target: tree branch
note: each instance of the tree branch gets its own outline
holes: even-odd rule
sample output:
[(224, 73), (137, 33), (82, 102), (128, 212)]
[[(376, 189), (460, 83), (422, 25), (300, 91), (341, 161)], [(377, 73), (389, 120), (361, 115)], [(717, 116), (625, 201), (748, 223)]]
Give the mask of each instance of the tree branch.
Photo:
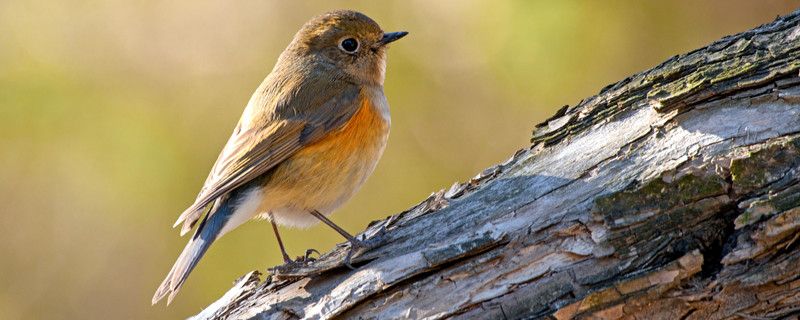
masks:
[(352, 261), (359, 268), (353, 271), (341, 265), (349, 247), (341, 245), (309, 265), (290, 269), (261, 283), (257, 272), (246, 275), (230, 292), (193, 319), (275, 319), (353, 317), (368, 319), (417, 318), (628, 318), (639, 317), (680, 319), (771, 319), (800, 314), (800, 159), (800, 10), (771, 23), (672, 58), (654, 68), (622, 80), (572, 108), (566, 108), (535, 128), (531, 148), (520, 150), (506, 162), (485, 171), (469, 181), (438, 192), (410, 210), (371, 224), (364, 233), (370, 237), (383, 227), (387, 228), (383, 244), (357, 254)]

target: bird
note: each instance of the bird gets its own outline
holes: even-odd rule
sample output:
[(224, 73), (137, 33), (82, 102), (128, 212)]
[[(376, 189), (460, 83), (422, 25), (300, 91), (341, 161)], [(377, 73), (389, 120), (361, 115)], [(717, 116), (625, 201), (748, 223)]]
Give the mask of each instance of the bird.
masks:
[(273, 69), (253, 94), (231, 136), (219, 155), (194, 203), (181, 214), (173, 227), (183, 224), (180, 233), (184, 236), (200, 221), (188, 243), (152, 298), (152, 305), (166, 297), (169, 304), (212, 243), (250, 219), (265, 219), (271, 222), (285, 265), (295, 263), (287, 254), (278, 232), (278, 225), (305, 228), (322, 221), (344, 236), (350, 244), (350, 251), (345, 262), (348, 266), (353, 250), (366, 246), (366, 242), (355, 238), (326, 217), (347, 202), (372, 173), (386, 146), (391, 124), (388, 102), (383, 90), (386, 68), (386, 50), (389, 44), (407, 35), (405, 31), (387, 33), (373, 20), (362, 13), (349, 10), (340, 10), (317, 15), (303, 25), (279, 57)]

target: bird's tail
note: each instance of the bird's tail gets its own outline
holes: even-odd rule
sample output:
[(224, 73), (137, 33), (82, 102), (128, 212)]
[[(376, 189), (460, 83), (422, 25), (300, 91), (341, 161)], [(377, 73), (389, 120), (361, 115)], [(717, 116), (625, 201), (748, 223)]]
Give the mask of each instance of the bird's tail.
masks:
[(215, 209), (212, 205), (212, 209), (206, 217), (202, 221), (172, 268), (157, 290), (152, 300), (152, 304), (155, 304), (169, 294), (167, 302), (168, 305), (179, 290), (191, 272), (214, 241), (221, 236), (221, 232), (226, 223), (230, 219), (232, 209), (229, 201), (226, 201)]

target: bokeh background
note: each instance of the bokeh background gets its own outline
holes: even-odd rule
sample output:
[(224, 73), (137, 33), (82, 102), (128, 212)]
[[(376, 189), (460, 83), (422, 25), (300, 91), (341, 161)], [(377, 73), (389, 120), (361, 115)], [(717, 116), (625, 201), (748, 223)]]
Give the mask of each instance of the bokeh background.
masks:
[[(150, 305), (151, 296), (188, 240), (170, 226), (195, 197), (248, 100), (300, 26), (312, 16), (332, 9), (349, 8), (365, 12), (389, 31), (407, 30), (411, 34), (391, 47), (385, 89), (392, 108), (393, 126), (389, 145), (374, 174), (357, 195), (331, 218), (353, 233), (363, 230), (367, 223), (405, 210), (430, 194), (500, 162), (527, 145), (531, 128), (564, 104), (573, 105), (611, 83), (717, 39), (767, 23), (800, 7), (800, 1), (757, 0), (603, 1), (235, 1), (211, 0), (133, 1), (111, 0), (84, 1), (6, 0), (0, 1), (0, 290), (0, 319), (172, 319), (189, 317), (222, 295), (235, 279), (249, 271), (282, 263), (271, 229), (266, 222), (250, 222), (214, 244), (170, 307)], [(306, 230), (282, 229), (290, 253), (299, 255), (308, 247), (325, 252), (344, 239), (323, 225)]]

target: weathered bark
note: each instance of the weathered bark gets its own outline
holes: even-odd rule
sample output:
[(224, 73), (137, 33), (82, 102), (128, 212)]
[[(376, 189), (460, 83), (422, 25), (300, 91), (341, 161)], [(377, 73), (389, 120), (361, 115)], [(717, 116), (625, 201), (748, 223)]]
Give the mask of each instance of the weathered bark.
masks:
[(306, 267), (284, 270), (283, 278), (269, 277), (261, 284), (257, 273), (250, 273), (219, 301), (195, 317), (234, 319), (353, 318), (376, 319), (411, 318), (544, 318), (773, 319), (800, 315), (800, 140), (800, 10), (774, 22), (734, 36), (727, 37), (698, 50), (670, 58), (661, 65), (618, 82), (572, 108), (565, 108), (535, 129), (531, 148), (521, 150), (505, 163), (489, 169), (473, 179), (437, 193), (410, 210), (372, 224), (365, 232), (369, 236), (386, 227), (384, 243), (354, 256), (355, 272), (341, 265), (349, 246), (341, 245)]

